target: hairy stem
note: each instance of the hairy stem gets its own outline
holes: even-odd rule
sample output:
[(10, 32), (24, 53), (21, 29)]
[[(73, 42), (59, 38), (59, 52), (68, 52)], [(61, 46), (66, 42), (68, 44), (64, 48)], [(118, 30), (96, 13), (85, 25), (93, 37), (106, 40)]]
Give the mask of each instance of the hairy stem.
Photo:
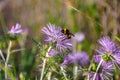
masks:
[(65, 78), (65, 80), (69, 80), (67, 78), (66, 72), (65, 74), (65, 71), (62, 66), (60, 67), (63, 74)]
[[(40, 80), (43, 80), (44, 70), (45, 70), (46, 62), (47, 59), (46, 58), (43, 60), (43, 64), (41, 74)], [(48, 54), (52, 47), (50, 46), (48, 49), (47, 54), (46, 52), (46, 57), (48, 57)]]
[(10, 41), (8, 46), (7, 53), (7, 57), (5, 63), (5, 79), (7, 80), (7, 69), (8, 65), (7, 65), (9, 60), (11, 47), (12, 43), (12, 41)]
[(0, 54), (4, 62), (5, 62), (5, 58), (1, 50), (0, 49)]
[(51, 79), (52, 72), (49, 72), (48, 76), (48, 80), (52, 80)]
[(75, 65), (73, 70), (74, 74), (74, 80), (77, 80), (78, 74), (78, 67), (79, 66)]

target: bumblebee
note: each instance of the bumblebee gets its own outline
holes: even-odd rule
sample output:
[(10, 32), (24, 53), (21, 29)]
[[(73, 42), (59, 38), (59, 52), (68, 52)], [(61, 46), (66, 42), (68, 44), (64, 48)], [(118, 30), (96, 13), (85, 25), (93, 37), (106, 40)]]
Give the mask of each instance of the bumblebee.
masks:
[(61, 30), (62, 33), (67, 36), (68, 39), (71, 39), (72, 35), (73, 36), (75, 35), (71, 33), (70, 30), (69, 30), (65, 28)]

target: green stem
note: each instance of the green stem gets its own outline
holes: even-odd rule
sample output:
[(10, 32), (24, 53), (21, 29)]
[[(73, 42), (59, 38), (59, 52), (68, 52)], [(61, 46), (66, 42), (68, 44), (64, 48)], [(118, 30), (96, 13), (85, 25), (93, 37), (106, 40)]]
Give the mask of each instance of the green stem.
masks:
[(52, 72), (49, 72), (48, 76), (48, 80), (52, 80), (51, 79)]
[(5, 58), (1, 50), (0, 49), (0, 54), (4, 62), (5, 62)]
[(23, 49), (16, 49), (11, 51), (11, 53), (13, 53), (25, 50), (25, 48), (21, 48)]
[[(90, 63), (90, 65), (88, 69), (88, 73), (91, 69), (92, 65)], [(91, 80), (90, 79), (89, 73), (88, 74), (87, 79), (87, 80)]]
[(7, 57), (5, 63), (5, 79), (7, 80), (7, 69), (8, 65), (7, 65), (9, 60), (11, 47), (12, 43), (12, 41), (10, 41), (9, 44), (7, 52)]
[(78, 74), (78, 67), (79, 66), (75, 65), (73, 71), (74, 69), (73, 73), (74, 71), (74, 80), (77, 80)]
[[(43, 80), (44, 70), (45, 70), (46, 62), (47, 59), (46, 58), (43, 60), (43, 64), (41, 74), (40, 80)], [(52, 47), (50, 46), (48, 49), (47, 54), (46, 52), (46, 57), (48, 57), (48, 54)]]
[(65, 78), (65, 80), (69, 80), (67, 78), (66, 72), (65, 74), (65, 71), (62, 66), (60, 67), (63, 74)]
[(101, 60), (97, 67), (96, 71), (93, 77), (93, 80), (95, 80), (99, 69), (103, 61), (104, 60)]
[(2, 27), (3, 30), (5, 34), (7, 29), (6, 26), (4, 19), (2, 12), (0, 12), (0, 20)]

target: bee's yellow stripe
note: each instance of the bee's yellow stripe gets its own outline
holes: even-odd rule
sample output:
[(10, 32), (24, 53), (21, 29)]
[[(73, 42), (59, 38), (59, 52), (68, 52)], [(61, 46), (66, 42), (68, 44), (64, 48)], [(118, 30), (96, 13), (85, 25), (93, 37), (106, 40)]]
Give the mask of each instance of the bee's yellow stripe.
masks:
[(66, 28), (64, 28), (64, 34), (66, 34)]
[(71, 35), (68, 35), (68, 37), (71, 37)]

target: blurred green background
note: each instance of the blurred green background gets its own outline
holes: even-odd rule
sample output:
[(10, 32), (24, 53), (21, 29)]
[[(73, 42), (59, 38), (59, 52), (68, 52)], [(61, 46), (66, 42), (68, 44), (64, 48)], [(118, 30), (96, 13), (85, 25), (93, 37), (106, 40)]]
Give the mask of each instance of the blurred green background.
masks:
[(52, 23), (60, 26), (69, 28), (73, 33), (78, 32), (76, 31), (81, 31), (85, 33), (86, 37), (93, 41), (98, 37), (102, 35), (110, 35), (114, 34), (115, 36), (118, 32), (119, 34), (120, 27), (119, 29), (120, 19), (120, 9), (119, 11), (120, 5), (120, 1), (118, 0), (0, 0), (0, 8), (1, 16), (3, 17), (0, 17), (1, 23), (2, 21), (0, 28), (1, 28), (0, 31), (2, 32), (2, 22), (4, 25), (10, 28), (13, 24), (18, 23), (19, 23), (25, 27), (31, 28), (30, 29), (30, 34), (36, 36), (40, 35), (40, 29), (44, 26), (49, 23)]

